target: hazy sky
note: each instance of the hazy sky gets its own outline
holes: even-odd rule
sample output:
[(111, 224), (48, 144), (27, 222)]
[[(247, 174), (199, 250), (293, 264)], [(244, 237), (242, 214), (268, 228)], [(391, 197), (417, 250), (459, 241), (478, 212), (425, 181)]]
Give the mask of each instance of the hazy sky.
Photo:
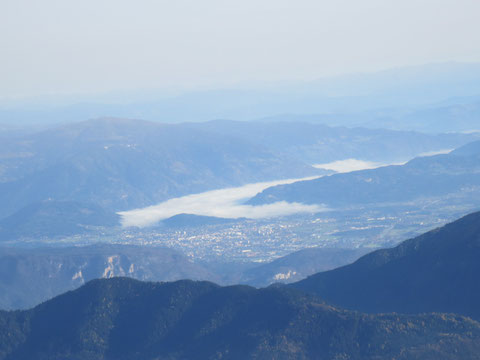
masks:
[(478, 45), (480, 0), (237, 0), (0, 0), (0, 98), (32, 96), (47, 94), (95, 93), (123, 89), (173, 88), (178, 89), (220, 87), (284, 80), (309, 79), (342, 73), (377, 70), (391, 67), (445, 61), (480, 61), (480, 49)]

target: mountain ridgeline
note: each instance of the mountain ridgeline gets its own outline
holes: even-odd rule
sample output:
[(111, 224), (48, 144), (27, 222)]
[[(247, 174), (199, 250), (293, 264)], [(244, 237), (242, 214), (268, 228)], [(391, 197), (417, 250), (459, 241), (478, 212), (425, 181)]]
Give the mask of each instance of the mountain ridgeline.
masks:
[[(224, 287), (208, 282), (186, 280), (169, 283), (142, 282), (124, 277), (90, 281), (78, 289), (56, 297), (29, 310), (0, 311), (0, 360), (46, 359), (119, 359), (241, 359), (250, 358), (273, 359), (366, 359), (430, 360), (477, 359), (480, 352), (480, 287), (478, 281), (480, 273), (480, 211), (389, 249), (379, 250), (362, 257), (353, 264), (313, 275), (302, 281), (288, 285), (275, 285), (262, 289), (241, 285)], [(107, 256), (112, 275), (131, 275), (134, 271), (146, 273), (148, 268), (133, 265), (132, 259), (123, 256)], [(85, 282), (88, 271), (103, 268), (101, 256), (96, 267), (84, 267), (75, 279)], [(56, 269), (72, 265), (71, 271), (87, 257), (79, 258), (77, 252), (68, 264), (60, 266), (49, 260)], [(151, 249), (137, 249), (136, 265), (140, 259), (152, 258)], [(84, 252), (108, 254), (113, 249), (85, 248)], [(159, 267), (175, 265), (174, 252)], [(22, 265), (2, 261), (6, 269), (32, 263), (32, 258)], [(190, 271), (202, 271), (191, 263)], [(470, 152), (476, 145), (461, 151)]]
[(228, 89), (193, 92), (173, 97), (153, 92), (132, 92), (99, 101), (97, 97), (90, 99), (82, 97), (68, 100), (69, 105), (53, 107), (49, 104), (45, 107), (34, 104), (25, 108), (21, 106), (7, 107), (0, 106), (0, 130), (2, 124), (66, 123), (108, 115), (123, 118), (140, 118), (152, 121), (173, 122), (199, 121), (204, 122), (213, 119), (229, 119), (250, 120), (278, 114), (288, 114), (276, 117), (297, 121), (300, 117), (335, 126), (342, 125), (350, 127), (361, 126), (365, 127), (410, 130), (434, 133), (443, 132), (458, 132), (478, 129), (480, 82), (480, 65), (476, 63), (453, 63), (449, 62), (397, 68), (373, 73), (353, 74), (315, 80), (311, 82), (281, 83), (268, 88), (246, 89)]
[(380, 358), (411, 359), (474, 359), (480, 351), (480, 324), (462, 316), (437, 314), (412, 316), (402, 315), (367, 315), (342, 310), (323, 304), (321, 300), (290, 289), (274, 287), (259, 290), (245, 286), (220, 287), (211, 283), (186, 281), (171, 283), (144, 283), (125, 278), (95, 280), (78, 289), (55, 298), (28, 311), (0, 312), (0, 360), (95, 359), (240, 359), (252, 358), (267, 359), (376, 359)]
[(462, 314), (480, 320), (480, 284), (478, 280), (480, 273), (480, 212), (476, 212), (444, 226), (413, 239), (404, 242), (394, 248), (378, 250), (362, 257), (352, 264), (329, 271), (316, 274), (291, 286), (317, 295), (329, 302), (342, 307), (373, 313), (390, 312), (408, 313), (445, 312)]
[(133, 120), (111, 119), (99, 119), (52, 128), (31, 134), (13, 136), (0, 143), (0, 155), (3, 161), (0, 176), (1, 217), (7, 216), (34, 202), (41, 202), (49, 199), (57, 201), (76, 201), (96, 204), (108, 210), (118, 211), (150, 205), (170, 198), (213, 189), (262, 181), (293, 177), (303, 177), (323, 173), (301, 161), (284, 155), (276, 154), (264, 146), (234, 137), (222, 136), (200, 130), (191, 130), (178, 126)]
[[(163, 124), (137, 120), (113, 119), (104, 118), (6, 136), (0, 141), (0, 198), (0, 218), (8, 216), (31, 204), (48, 200), (81, 202), (98, 205), (108, 211), (119, 211), (151, 205), (175, 197), (204, 191), (256, 182), (326, 174), (324, 170), (316, 169), (310, 165), (354, 156), (360, 159), (390, 161), (397, 159), (408, 159), (419, 153), (457, 147), (477, 139), (476, 134), (457, 134), (427, 135), (410, 132), (399, 132), (383, 130), (332, 128), (321, 125), (298, 122), (244, 122), (216, 121), (199, 124)], [(374, 154), (390, 154), (389, 158), (380, 158)]]
[[(480, 323), (473, 319), (479, 319), (480, 288), (477, 280), (480, 273), (480, 211), (389, 249), (380, 250), (364, 256), (351, 265), (314, 275), (302, 281), (286, 286), (275, 285), (261, 290), (241, 285), (222, 287), (209, 282), (179, 281), (172, 283), (148, 283), (126, 278), (116, 278), (91, 281), (77, 290), (66, 293), (27, 311), (0, 311), (0, 360), (47, 359), (183, 359), (187, 358), (224, 359), (260, 358), (265, 359), (367, 359), (430, 360), (477, 359), (480, 352)], [(343, 310), (337, 306), (344, 306), (352, 310)]]
[(428, 134), (410, 131), (395, 131), (383, 129), (373, 129), (358, 127), (326, 126), (319, 121), (315, 121), (315, 117), (299, 117), (293, 115), (247, 122), (220, 120), (198, 123), (184, 124), (185, 127), (211, 132), (225, 136), (233, 136), (263, 144), (277, 153), (290, 154), (311, 164), (325, 163), (352, 158), (373, 161), (383, 163), (401, 162), (414, 158), (420, 154), (456, 148), (477, 139), (479, 135), (474, 133), (470, 134), (452, 133)]
[(312, 180), (301, 181), (291, 184), (275, 186), (267, 189), (249, 200), (249, 204), (258, 205), (280, 201), (297, 202), (309, 204), (325, 204), (332, 207), (401, 203), (432, 197), (444, 197), (450, 195), (465, 195), (476, 200), (480, 204), (479, 192), (480, 188), (480, 141), (476, 141), (447, 154), (415, 158), (404, 165), (388, 166), (370, 170), (365, 170), (342, 174), (336, 174)]
[(207, 280), (224, 285), (237, 284), (246, 284), (256, 286), (266, 286), (276, 282), (293, 282), (320, 271), (329, 270), (352, 262), (365, 253), (367, 249), (339, 249), (317, 248), (305, 249), (275, 260), (271, 263), (261, 264), (248, 262), (242, 263), (208, 262), (195, 261), (178, 251), (166, 247), (98, 244), (85, 246), (64, 246), (29, 248), (0, 247), (0, 309), (28, 309), (67, 291), (75, 289), (93, 279), (126, 276), (145, 281), (172, 281), (184, 279)]

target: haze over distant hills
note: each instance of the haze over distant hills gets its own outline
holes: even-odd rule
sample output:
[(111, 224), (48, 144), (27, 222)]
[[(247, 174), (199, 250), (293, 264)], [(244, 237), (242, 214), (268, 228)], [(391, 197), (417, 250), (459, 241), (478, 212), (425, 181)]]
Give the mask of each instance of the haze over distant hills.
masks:
[(327, 172), (311, 167), (315, 163), (343, 159), (354, 155), (365, 160), (386, 160), (407, 159), (419, 153), (457, 147), (477, 138), (474, 134), (425, 135), (416, 133), (361, 129), (331, 128), (325, 126), (305, 123), (212, 122), (200, 124), (167, 125), (143, 121), (119, 119), (98, 119), (5, 137), (0, 144), (0, 156), (2, 160), (0, 171), (0, 194), (2, 198), (0, 217), (5, 217), (33, 203), (47, 200), (84, 202), (99, 206), (108, 211), (119, 211), (148, 206), (174, 197), (216, 189), (264, 181), (319, 175)]
[(294, 114), (290, 113), (263, 118), (262, 121), (271, 121), (275, 122), (288, 121), (299, 121), (323, 124), (331, 126), (363, 127), (374, 129), (385, 129), (407, 131), (417, 131), (427, 133), (456, 132), (480, 132), (480, 96), (476, 96), (456, 97), (432, 104), (419, 106), (381, 108), (350, 113), (343, 109), (333, 113), (303, 114)]
[(233, 136), (258, 143), (260, 143), (278, 153), (290, 154), (311, 164), (325, 163), (338, 160), (351, 159), (356, 159), (390, 163), (410, 160), (420, 154), (429, 152), (456, 148), (466, 143), (466, 139), (477, 140), (480, 135), (474, 134), (467, 135), (463, 134), (427, 134), (409, 131), (394, 131), (382, 129), (372, 129), (357, 127), (353, 128), (323, 125), (316, 122), (310, 122), (308, 118), (301, 118), (296, 121), (295, 116), (280, 118), (273, 118), (269, 120), (247, 122), (220, 120), (201, 123), (186, 124), (182, 126), (211, 132), (224, 136)]
[(33, 202), (43, 201), (48, 199), (90, 202), (109, 209), (120, 210), (149, 205), (169, 198), (211, 189), (294, 176), (302, 177), (322, 173), (300, 160), (280, 154), (276, 154), (264, 146), (233, 137), (221, 136), (199, 130), (190, 130), (171, 125), (164, 125), (141, 121), (113, 119), (100, 119), (50, 129), (37, 133), (8, 138), (0, 144), (0, 152), (3, 159), (0, 177), (0, 192), (2, 199), (0, 216), (6, 216)]
[[(283, 114), (295, 114), (291, 120), (300, 115), (318, 114), (321, 122), (337, 125), (378, 127), (436, 132), (447, 131), (461, 131), (478, 129), (478, 105), (480, 93), (480, 63), (439, 63), (392, 69), (375, 73), (355, 74), (322, 79), (310, 82), (287, 84), (273, 84), (269, 87), (248, 89), (225, 89), (183, 94), (175, 97), (157, 96), (153, 94), (138, 97), (134, 92), (131, 96), (122, 95), (120, 100), (113, 97), (103, 103), (90, 99), (70, 100), (70, 105), (61, 106), (20, 104), (3, 107), (0, 111), (0, 123), (18, 124), (71, 122), (105, 116), (142, 119), (165, 122), (204, 121), (219, 119), (249, 120)], [(445, 109), (445, 103), (449, 103), (449, 108)], [(422, 119), (422, 126), (417, 122)]]

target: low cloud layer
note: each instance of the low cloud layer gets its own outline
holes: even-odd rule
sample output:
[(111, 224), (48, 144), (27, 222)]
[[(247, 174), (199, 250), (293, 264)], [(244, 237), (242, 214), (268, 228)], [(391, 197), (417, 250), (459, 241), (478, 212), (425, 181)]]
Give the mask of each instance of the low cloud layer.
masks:
[[(377, 162), (371, 161), (367, 161), (351, 158), (349, 159), (340, 160), (328, 163), (317, 164), (311, 165), (314, 167), (320, 169), (330, 170), (334, 171), (338, 173), (345, 173), (349, 172), (362, 170), (373, 169), (385, 166), (394, 165), (404, 165), (407, 161), (402, 162), (386, 163)], [(439, 150), (421, 153), (414, 157), (424, 157), (450, 153), (454, 149), (443, 149)]]
[(447, 154), (453, 151), (455, 149), (442, 149), (444, 150), (433, 151), (425, 152), (418, 155), (420, 157), (434, 156), (437, 155)]
[[(259, 206), (243, 205), (244, 202), (270, 186), (293, 183), (297, 181), (313, 179), (317, 177), (290, 179), (268, 182), (255, 183), (246, 185), (240, 187), (215, 190), (202, 193), (189, 195), (168, 200), (157, 205), (132, 210), (119, 213), (122, 219), (122, 225), (126, 227), (132, 226), (143, 227), (154, 225), (158, 222), (178, 214), (186, 213), (190, 214), (228, 218), (244, 218), (257, 219), (291, 215), (298, 213), (312, 213), (326, 210), (326, 208), (318, 205), (309, 205), (298, 203), (278, 202)], [(401, 165), (405, 163), (388, 164), (377, 162), (360, 160), (351, 158), (328, 163), (312, 165), (317, 168), (331, 170), (340, 173), (376, 168), (391, 165)], [(449, 153), (450, 149), (420, 154), (419, 156), (428, 156)]]
[(119, 213), (122, 218), (122, 225), (126, 227), (131, 226), (143, 227), (153, 225), (162, 220), (181, 213), (228, 218), (239, 218), (243, 217), (247, 218), (256, 219), (290, 215), (297, 213), (311, 213), (326, 210), (322, 207), (317, 205), (308, 205), (297, 203), (278, 202), (276, 203), (258, 206), (245, 205), (241, 203), (252, 197), (258, 193), (271, 186), (292, 183), (296, 181), (312, 179), (316, 177), (310, 177), (302, 179), (292, 179), (269, 182), (256, 183), (234, 188), (230, 188), (210, 191), (181, 197), (168, 200), (157, 205), (147, 207)]
[(377, 168), (382, 166), (386, 166), (386, 164), (370, 161), (365, 161), (351, 158), (353, 159), (348, 159), (336, 161), (330, 163), (318, 164), (312, 166), (316, 168), (328, 170), (332, 170), (338, 173), (344, 173), (354, 171)]

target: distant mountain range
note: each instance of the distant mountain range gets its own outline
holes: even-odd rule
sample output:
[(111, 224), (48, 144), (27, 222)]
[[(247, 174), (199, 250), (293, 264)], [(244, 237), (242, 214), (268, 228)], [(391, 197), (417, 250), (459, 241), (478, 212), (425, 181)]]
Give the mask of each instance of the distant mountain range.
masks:
[(340, 207), (403, 203), (431, 197), (443, 197), (454, 194), (465, 194), (480, 205), (480, 142), (475, 142), (448, 154), (417, 158), (401, 166), (388, 166), (370, 170), (365, 170), (342, 174), (336, 174), (316, 179), (268, 188), (247, 202), (253, 205), (258, 205), (280, 201), (296, 202), (310, 204), (325, 204), (332, 207)]
[(0, 195), (2, 202), (0, 209), (0, 217), (9, 215), (32, 203), (52, 199), (58, 201), (77, 201), (97, 204), (109, 210), (119, 211), (153, 204), (169, 198), (213, 189), (282, 178), (301, 177), (322, 173), (300, 160), (275, 153), (263, 146), (237, 138), (217, 135), (199, 130), (190, 130), (171, 125), (164, 125), (141, 121), (113, 119), (100, 119), (42, 131), (38, 133), (10, 137), (0, 144), (1, 169), (0, 176)]
[(438, 229), (402, 243), (395, 248), (379, 250), (364, 256), (352, 264), (333, 270), (313, 275), (291, 286), (313, 293), (330, 302), (339, 306), (362, 311), (376, 313), (389, 312), (410, 313), (441, 312), (458, 313), (480, 320), (480, 284), (478, 280), (480, 273), (480, 212), (476, 212)]
[(411, 316), (405, 315), (369, 315), (341, 310), (324, 304), (317, 298), (303, 295), (291, 289), (274, 287), (260, 290), (245, 286), (220, 287), (211, 283), (186, 281), (162, 284), (141, 282), (124, 278), (95, 280), (75, 291), (59, 296), (28, 311), (14, 312), (0, 312), (0, 359), (46, 359), (153, 359), (343, 359), (474, 359), (480, 351), (480, 323), (457, 315), (436, 314)]
[(262, 144), (276, 153), (287, 154), (311, 164), (325, 163), (352, 158), (356, 159), (389, 163), (407, 161), (421, 154), (456, 148), (479, 138), (480, 134), (427, 134), (409, 131), (395, 131), (376, 128), (372, 129), (359, 127), (350, 128), (346, 127), (321, 125), (314, 117), (297, 117), (293, 115), (247, 122), (220, 120), (201, 123), (182, 124), (182, 127), (191, 128), (210, 132), (227, 137), (231, 136)]
[(374, 129), (385, 129), (401, 131), (415, 131), (436, 134), (444, 132), (480, 132), (480, 92), (474, 96), (458, 97), (450, 98), (440, 102), (426, 105), (410, 107), (393, 107), (365, 110), (352, 113), (346, 110), (329, 113), (305, 114), (299, 113), (290, 113), (266, 117), (261, 119), (264, 122), (308, 122), (314, 124), (322, 124), (330, 126), (344, 126), (352, 128), (359, 127)]
[(46, 102), (7, 104), (0, 109), (0, 123), (21, 124), (69, 123), (103, 116), (144, 119), (166, 123), (197, 122), (221, 119), (249, 120), (284, 114), (293, 114), (297, 117), (314, 114), (326, 124), (427, 131), (432, 132), (478, 130), (478, 106), (480, 91), (480, 63), (439, 63), (391, 69), (374, 73), (353, 74), (321, 79), (315, 81), (273, 84), (261, 88), (225, 89), (184, 93), (173, 97), (152, 92), (139, 94), (131, 93), (108, 97), (97, 95), (87, 98), (70, 99), (64, 104), (52, 104)]
[(366, 126), (369, 127), (374, 126), (384, 128), (399, 130), (411, 130), (425, 132), (448, 132), (453, 131), (466, 132), (475, 130), (480, 132), (480, 96), (472, 97), (454, 99), (441, 103), (424, 107), (409, 111), (403, 114), (398, 114), (394, 111), (381, 113), (377, 112), (376, 116), (370, 116), (370, 119), (356, 125)]
[(333, 128), (305, 123), (267, 123), (213, 122), (202, 124), (188, 124), (168, 125), (135, 120), (113, 119), (98, 119), (36, 131), (19, 132), (3, 137), (0, 143), (0, 218), (9, 216), (33, 203), (40, 203), (48, 200), (81, 202), (101, 207), (106, 211), (114, 212), (152, 205), (167, 199), (208, 190), (241, 185), (248, 183), (325, 174), (323, 170), (313, 168), (311, 164), (355, 156), (364, 160), (408, 159), (418, 153), (458, 147), (479, 137), (472, 134), (425, 135), (414, 133), (359, 129)]

